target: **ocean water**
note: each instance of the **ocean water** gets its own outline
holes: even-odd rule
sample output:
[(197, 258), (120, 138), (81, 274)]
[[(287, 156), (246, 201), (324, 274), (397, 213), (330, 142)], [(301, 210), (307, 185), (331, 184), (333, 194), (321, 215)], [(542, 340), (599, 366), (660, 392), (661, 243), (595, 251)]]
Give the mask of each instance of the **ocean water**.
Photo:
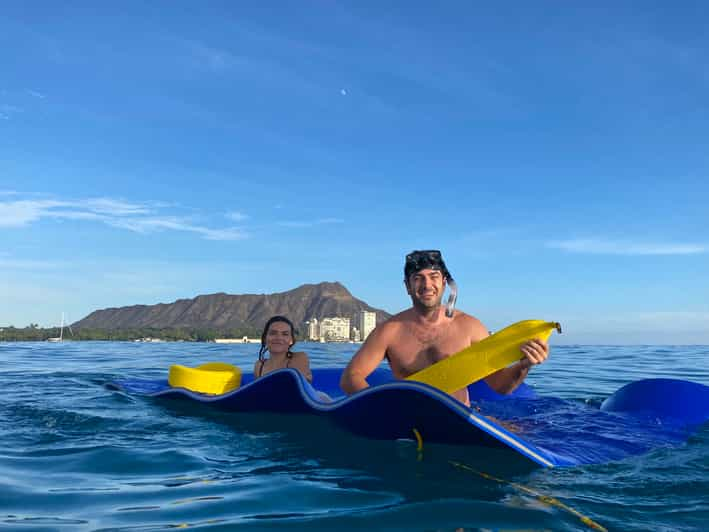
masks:
[[(180, 343), (68, 342), (60, 343), (0, 343), (0, 530), (162, 530), (180, 528), (207, 530), (351, 530), (363, 528), (409, 530), (590, 530), (591, 521), (610, 530), (709, 530), (709, 425), (704, 426), (684, 444), (656, 449), (644, 455), (608, 464), (569, 468), (509, 470), (503, 454), (482, 473), (451, 464), (473, 462), (477, 450), (431, 445), (418, 452), (414, 443), (369, 441), (343, 433), (321, 420), (308, 417), (219, 413), (130, 396), (107, 389), (103, 384), (115, 378), (165, 378), (169, 365), (224, 361), (251, 369), (259, 346)], [(709, 346), (554, 346), (550, 360), (531, 374), (527, 381), (543, 394), (596, 405), (622, 385), (645, 377), (673, 377), (709, 384)], [(298, 344), (311, 355), (313, 367), (344, 366), (357, 347), (349, 344)]]

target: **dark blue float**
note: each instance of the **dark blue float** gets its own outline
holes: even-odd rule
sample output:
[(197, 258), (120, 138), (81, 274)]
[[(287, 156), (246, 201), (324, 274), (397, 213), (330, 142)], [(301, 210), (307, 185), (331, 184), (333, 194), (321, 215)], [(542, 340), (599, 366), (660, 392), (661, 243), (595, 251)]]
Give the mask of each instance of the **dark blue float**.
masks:
[(640, 454), (657, 447), (681, 443), (709, 419), (709, 386), (687, 381), (668, 379), (647, 379), (625, 385), (602, 403), (601, 409), (575, 402), (538, 396), (533, 389), (523, 384), (510, 396), (497, 394), (481, 381), (469, 386), (472, 408), (468, 408), (448, 395), (428, 385), (416, 382), (395, 380), (387, 369), (379, 369), (367, 379), (372, 387), (350, 397), (344, 397), (339, 387), (340, 367), (313, 370), (313, 385), (309, 384), (297, 371), (290, 369), (276, 371), (254, 382), (252, 374), (244, 374), (240, 389), (221, 395), (207, 395), (169, 386), (166, 379), (156, 380), (126, 379), (109, 383), (109, 387), (133, 394), (162, 398), (183, 398), (231, 412), (266, 412), (307, 414), (324, 417), (351, 433), (374, 439), (415, 439), (417, 432), (425, 443), (441, 443), (510, 449), (539, 466), (568, 466), (608, 462)]

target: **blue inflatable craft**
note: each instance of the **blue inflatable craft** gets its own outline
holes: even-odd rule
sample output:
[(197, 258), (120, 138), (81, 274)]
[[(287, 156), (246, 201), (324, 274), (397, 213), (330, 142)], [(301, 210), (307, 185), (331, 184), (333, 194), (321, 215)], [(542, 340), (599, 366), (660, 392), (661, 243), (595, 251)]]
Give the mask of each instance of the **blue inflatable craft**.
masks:
[(133, 394), (161, 398), (182, 398), (207, 406), (233, 412), (267, 412), (307, 414), (324, 417), (351, 433), (374, 439), (410, 439), (426, 442), (478, 446), (510, 450), (525, 458), (529, 463), (544, 467), (604, 463), (643, 453), (653, 448), (683, 442), (709, 418), (709, 386), (681, 380), (663, 379), (646, 379), (628, 384), (604, 401), (600, 409), (570, 401), (537, 396), (531, 387), (523, 384), (511, 395), (498, 395), (482, 381), (468, 386), (472, 407), (468, 408), (442, 391), (421, 382), (394, 380), (389, 370), (379, 368), (368, 379), (371, 387), (349, 397), (344, 397), (339, 387), (341, 368), (313, 369), (313, 386), (293, 369), (278, 370), (254, 381), (252, 374), (243, 374), (239, 388), (220, 395), (210, 395), (170, 386), (166, 379), (156, 380), (125, 379), (109, 383), (109, 387)]

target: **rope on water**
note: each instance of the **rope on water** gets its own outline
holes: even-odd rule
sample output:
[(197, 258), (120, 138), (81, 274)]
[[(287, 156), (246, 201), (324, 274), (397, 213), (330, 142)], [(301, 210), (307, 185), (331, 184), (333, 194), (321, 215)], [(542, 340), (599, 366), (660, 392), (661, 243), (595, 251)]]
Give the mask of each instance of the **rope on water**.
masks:
[(486, 479), (510, 486), (517, 490), (532, 496), (538, 500), (550, 506), (554, 506), (572, 514), (590, 528), (598, 531), (607, 532), (607, 529), (587, 516), (586, 516), (555, 498), (542, 494), (535, 490), (526, 486), (499, 478), (477, 470), (465, 464), (452, 461), (448, 461), (452, 466), (478, 475)]

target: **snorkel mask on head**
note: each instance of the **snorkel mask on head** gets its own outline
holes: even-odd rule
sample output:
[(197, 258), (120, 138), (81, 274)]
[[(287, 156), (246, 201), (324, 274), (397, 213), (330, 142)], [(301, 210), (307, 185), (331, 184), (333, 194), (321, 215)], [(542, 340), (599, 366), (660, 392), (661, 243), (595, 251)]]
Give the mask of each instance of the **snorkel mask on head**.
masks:
[(440, 250), (415, 250), (407, 255), (404, 269), (405, 279), (407, 286), (410, 275), (424, 269), (430, 269), (440, 271), (447, 282), (450, 290), (448, 300), (446, 304), (446, 317), (452, 317), (457, 297), (457, 286), (446, 266), (442, 258)]

